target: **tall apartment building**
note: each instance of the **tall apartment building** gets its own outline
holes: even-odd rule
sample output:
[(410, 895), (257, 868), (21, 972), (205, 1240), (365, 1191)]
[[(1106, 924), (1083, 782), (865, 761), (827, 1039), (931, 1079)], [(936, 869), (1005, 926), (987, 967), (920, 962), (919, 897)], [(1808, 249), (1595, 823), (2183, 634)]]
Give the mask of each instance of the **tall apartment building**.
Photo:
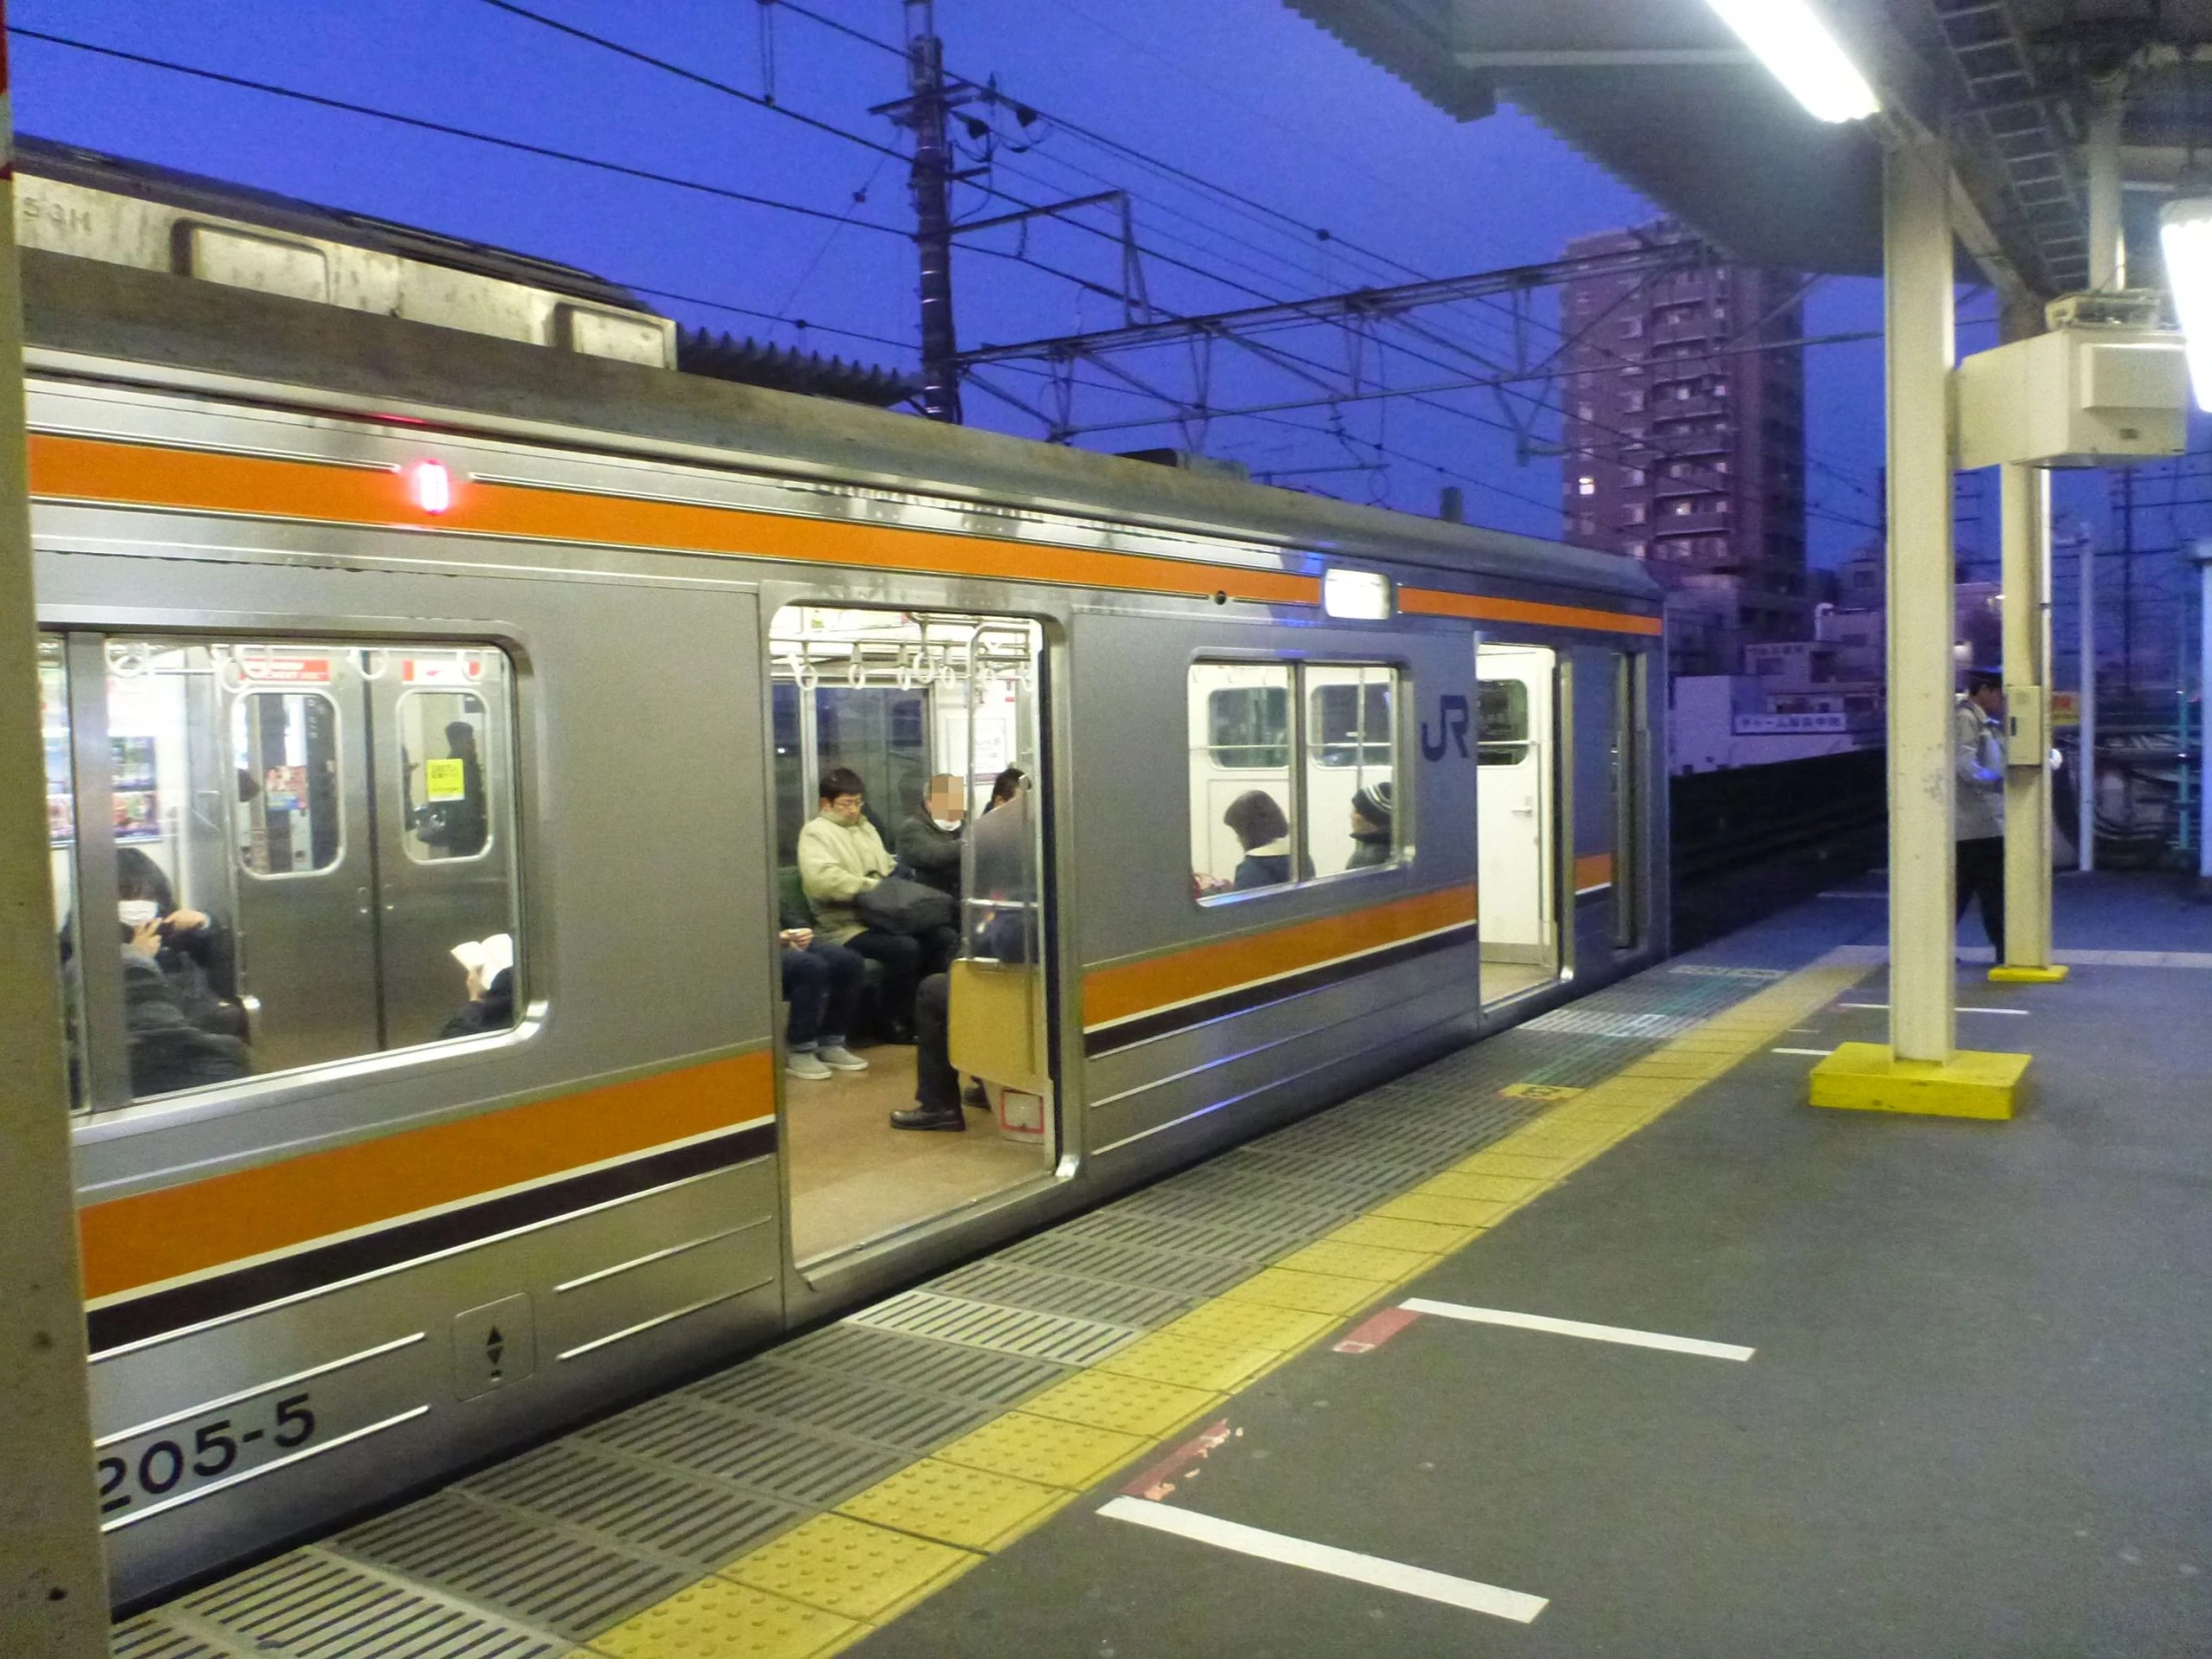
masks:
[[(1811, 604), (1806, 565), (1803, 347), (1803, 322), (1798, 279), (1778, 272), (1706, 261), (1663, 275), (1592, 276), (1571, 279), (1563, 292), (1565, 458), (1561, 467), (1566, 540), (1647, 560), (1669, 591), (1674, 673), (1733, 674), (1746, 644), (1810, 638)], [(1666, 222), (1582, 239), (1567, 246), (1570, 260), (1695, 242), (1687, 228)]]

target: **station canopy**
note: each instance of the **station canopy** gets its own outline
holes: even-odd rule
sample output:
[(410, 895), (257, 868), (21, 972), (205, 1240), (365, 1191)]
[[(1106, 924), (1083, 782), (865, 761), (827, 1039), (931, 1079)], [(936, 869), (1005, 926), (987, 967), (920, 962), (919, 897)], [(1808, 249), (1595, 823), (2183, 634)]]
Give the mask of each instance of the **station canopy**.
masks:
[[(1289, 0), (1285, 2), (1457, 118), (1481, 119), (1505, 99), (1739, 260), (1827, 274), (1879, 275), (1881, 135), (1875, 123), (1824, 124), (1806, 113), (1703, 0)], [(2097, 87), (2116, 71), (2126, 72), (2124, 150), (2136, 271), (2154, 271), (2156, 202), (2194, 162), (2189, 140), (2212, 114), (2212, 0), (1817, 0), (1818, 8), (1881, 94), (1890, 117), (1950, 135), (1972, 227), (1968, 247), (2027, 294), (2046, 297), (2089, 285), (2081, 146)]]

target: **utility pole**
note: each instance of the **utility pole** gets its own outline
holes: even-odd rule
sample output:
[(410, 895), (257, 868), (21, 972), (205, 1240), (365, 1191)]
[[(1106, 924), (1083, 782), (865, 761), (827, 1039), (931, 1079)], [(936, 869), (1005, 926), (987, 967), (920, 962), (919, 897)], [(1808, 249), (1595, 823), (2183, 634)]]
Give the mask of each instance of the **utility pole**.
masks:
[(926, 418), (952, 423), (962, 421), (952, 287), (952, 228), (949, 197), (952, 178), (952, 154), (947, 134), (948, 99), (944, 73), (942, 43), (934, 31), (934, 0), (903, 0), (908, 97), (885, 111), (914, 134), (908, 186), (916, 218), (915, 238), (919, 259), (920, 339), (922, 380), (921, 407)]
[[(0, 1261), (6, 1264), (8, 1292), (0, 1301), (0, 1418), (10, 1466), (0, 1484), (0, 1653), (55, 1659), (93, 1659), (107, 1654), (109, 1617), (94, 1475), (56, 951), (27, 491), (21, 312), (12, 168), (12, 119), (6, 103), (5, 0), (0, 0)], [(92, 918), (81, 918), (80, 941), (94, 936)]]

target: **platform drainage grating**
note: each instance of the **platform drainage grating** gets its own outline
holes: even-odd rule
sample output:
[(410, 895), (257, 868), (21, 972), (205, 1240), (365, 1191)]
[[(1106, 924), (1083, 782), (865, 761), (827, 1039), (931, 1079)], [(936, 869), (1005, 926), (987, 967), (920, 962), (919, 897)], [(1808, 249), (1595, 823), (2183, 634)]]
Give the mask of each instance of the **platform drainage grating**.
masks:
[(648, 1550), (709, 1568), (798, 1521), (803, 1511), (717, 1482), (647, 1465), (573, 1439), (556, 1443), (465, 1482), (466, 1490), (554, 1521), (602, 1534), (613, 1544)]
[(232, 1659), (232, 1651), (175, 1628), (158, 1616), (147, 1615), (114, 1627), (111, 1631), (110, 1650), (113, 1659)]
[(902, 1466), (907, 1459), (901, 1451), (728, 1412), (702, 1399), (680, 1393), (663, 1397), (582, 1431), (586, 1437), (643, 1456), (658, 1458), (690, 1470), (730, 1480), (770, 1496), (805, 1506), (829, 1507)]
[(1067, 1375), (1072, 1368), (1058, 1363), (936, 1341), (842, 1322), (775, 1352), (777, 1362), (868, 1379), (870, 1382), (964, 1399), (977, 1404), (1010, 1404)]
[(457, 1592), (502, 1611), (581, 1639), (672, 1594), (695, 1576), (679, 1566), (622, 1552), (475, 1502), (449, 1490), (337, 1536), (328, 1548)]
[(883, 1386), (863, 1379), (833, 1376), (766, 1361), (744, 1365), (693, 1385), (687, 1392), (765, 1417), (801, 1422), (911, 1451), (926, 1451), (977, 1426), (994, 1414), (994, 1407)]
[(926, 1337), (942, 1341), (1074, 1366), (1086, 1366), (1104, 1360), (1136, 1340), (1140, 1333), (1133, 1328), (1074, 1317), (1019, 1309), (919, 1289), (893, 1297), (851, 1317), (844, 1323)]
[(984, 1259), (930, 1283), (927, 1290), (999, 1305), (1096, 1320), (1114, 1326), (1143, 1330), (1163, 1325), (1191, 1308), (1199, 1298), (1172, 1290), (1157, 1289), (1141, 1284), (1109, 1284), (1095, 1278), (1077, 1278), (1041, 1271), (1000, 1259)]
[(222, 1631), (242, 1654), (281, 1654), (287, 1659), (560, 1659), (573, 1644), (408, 1588), (309, 1548), (279, 1558), (186, 1599), (182, 1611)]
[(1252, 1261), (1193, 1254), (1108, 1242), (1062, 1228), (1021, 1243), (994, 1259), (998, 1262), (1045, 1269), (1098, 1282), (1133, 1285), (1199, 1300), (1218, 1294), (1251, 1274)]

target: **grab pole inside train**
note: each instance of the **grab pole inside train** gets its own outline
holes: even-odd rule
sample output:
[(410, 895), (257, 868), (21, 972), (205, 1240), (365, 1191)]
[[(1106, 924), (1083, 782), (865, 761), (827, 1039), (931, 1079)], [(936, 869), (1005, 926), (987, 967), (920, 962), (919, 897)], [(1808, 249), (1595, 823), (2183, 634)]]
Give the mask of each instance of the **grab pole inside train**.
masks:
[[(0, 1300), (0, 1428), (10, 1469), (0, 1484), (0, 1653), (86, 1659), (108, 1653), (109, 1608), (93, 1478), (86, 1346), (80, 1284), (59, 999), (27, 501), (22, 336), (12, 167), (0, 167), (0, 1072), (10, 1084), (0, 1096), (0, 1259), (9, 1265), (9, 1294)], [(12, 120), (5, 105), (5, 3), (0, 0), (0, 158), (12, 158)]]

